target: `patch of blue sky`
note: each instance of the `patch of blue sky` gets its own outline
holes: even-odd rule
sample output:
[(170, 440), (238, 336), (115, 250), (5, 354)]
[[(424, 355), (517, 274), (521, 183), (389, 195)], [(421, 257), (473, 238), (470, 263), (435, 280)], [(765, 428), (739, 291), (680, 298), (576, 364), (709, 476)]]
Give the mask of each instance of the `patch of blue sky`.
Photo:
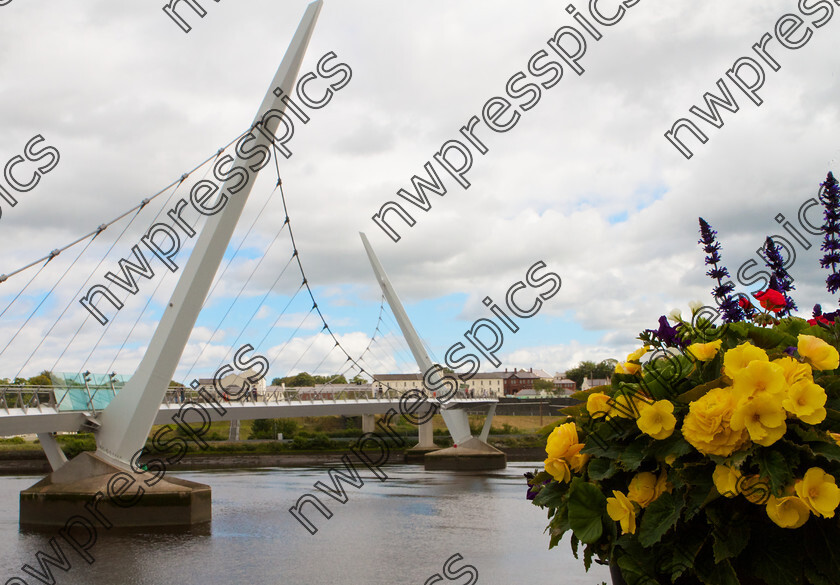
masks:
[(625, 222), (628, 220), (631, 213), (637, 213), (651, 206), (657, 201), (661, 200), (669, 190), (665, 185), (658, 185), (653, 187), (648, 187), (644, 186), (637, 189), (633, 196), (633, 200), (637, 202), (628, 208), (613, 214), (608, 217), (608, 222), (612, 225)]

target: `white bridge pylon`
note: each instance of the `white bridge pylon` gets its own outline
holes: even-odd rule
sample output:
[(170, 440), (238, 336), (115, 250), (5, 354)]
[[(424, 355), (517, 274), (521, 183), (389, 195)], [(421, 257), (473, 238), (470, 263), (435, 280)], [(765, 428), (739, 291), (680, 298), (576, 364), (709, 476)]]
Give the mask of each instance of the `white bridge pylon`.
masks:
[[(197, 241), (146, 352), (134, 375), (99, 417), (100, 429), (96, 432), (97, 456), (119, 467), (129, 468), (131, 457), (144, 445), (184, 350), (251, 190), (256, 181), (256, 173), (252, 173), (242, 190), (231, 196), (221, 212), (209, 217)], [(271, 109), (273, 115), (265, 121), (263, 131), (254, 132), (257, 145), (270, 148), (272, 142), (267, 136), (274, 136), (286, 106), (280, 96), (293, 95), (294, 85), (317, 18), (324, 0), (317, 0), (309, 5), (251, 126), (256, 126)], [(232, 166), (247, 166), (238, 155)], [(226, 181), (219, 191), (224, 192), (228, 186)], [(278, 86), (283, 93), (274, 94)]]
[[(427, 353), (384, 269), (373, 250), (365, 234), (360, 232), (360, 235), (378, 282), (421, 372), (424, 380), (423, 385), (424, 389), (426, 382), (426, 374), (433, 371), (434, 365)], [(459, 408), (446, 408), (454, 404), (443, 404), (440, 411), (455, 446), (471, 440), (485, 442), (489, 432), (490, 426), (495, 410), (495, 400), (490, 407), (480, 438), (472, 438), (467, 412)], [(440, 381), (440, 374), (434, 374), (434, 381)]]

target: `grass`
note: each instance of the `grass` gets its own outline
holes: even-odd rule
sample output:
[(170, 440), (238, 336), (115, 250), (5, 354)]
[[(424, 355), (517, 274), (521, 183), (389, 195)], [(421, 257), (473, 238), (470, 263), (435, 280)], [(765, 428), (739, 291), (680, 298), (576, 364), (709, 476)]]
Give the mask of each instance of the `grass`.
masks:
[[(228, 442), (230, 423), (225, 421), (211, 423), (210, 428), (204, 436), (210, 446), (203, 450), (192, 440), (187, 441), (191, 453), (215, 454), (238, 453), (272, 453), (346, 449), (348, 444), (331, 440), (337, 437), (352, 437), (361, 435), (361, 417), (307, 417), (294, 419), (298, 424), (297, 436), (292, 443), (281, 444), (275, 441), (247, 441), (254, 421), (240, 421), (240, 442)], [(513, 447), (542, 447), (545, 440), (542, 434), (560, 422), (563, 417), (499, 415), (493, 418), (490, 442), (496, 446)], [(94, 435), (79, 433), (70, 435), (58, 435), (57, 440), (69, 458), (81, 452), (95, 449)], [(26, 441), (21, 437), (0, 438), (0, 453), (42, 452), (39, 441)], [(437, 444), (443, 445), (451, 443), (442, 416), (436, 415), (433, 420)], [(401, 435), (416, 436), (417, 428), (400, 417), (392, 419), (392, 427)], [(485, 421), (485, 416), (471, 415), (468, 419), (475, 434), (479, 433)], [(178, 436), (187, 437), (173, 424), (153, 426), (150, 437), (162, 427), (169, 426)], [(147, 450), (156, 451), (148, 441)], [(512, 437), (507, 435), (531, 435), (523, 437)], [(174, 438), (171, 432), (165, 440)]]

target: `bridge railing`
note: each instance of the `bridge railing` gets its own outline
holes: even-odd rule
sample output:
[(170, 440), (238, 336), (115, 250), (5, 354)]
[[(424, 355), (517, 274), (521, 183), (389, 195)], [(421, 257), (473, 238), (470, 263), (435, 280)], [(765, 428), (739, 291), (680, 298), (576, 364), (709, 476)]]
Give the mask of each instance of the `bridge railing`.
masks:
[[(403, 390), (391, 389), (375, 390), (365, 389), (332, 389), (328, 387), (320, 388), (288, 388), (284, 390), (268, 390), (258, 392), (255, 399), (253, 392), (241, 392), (238, 396), (234, 393), (220, 395), (214, 388), (205, 388), (215, 399), (224, 402), (275, 404), (286, 403), (286, 404), (319, 402), (330, 403), (345, 401), (391, 401), (398, 400), (407, 392)], [(206, 402), (206, 393), (203, 398), (197, 390), (173, 388), (167, 391), (163, 403), (169, 406), (176, 405), (187, 401), (200, 402)], [(454, 397), (459, 399), (478, 398), (473, 396), (468, 397), (464, 391), (459, 390)]]
[(0, 409), (4, 410), (8, 413), (10, 409), (21, 409), (25, 412), (31, 408), (37, 408), (43, 405), (53, 407), (57, 405), (55, 398), (55, 394), (52, 387), (36, 386), (4, 386), (0, 388)]
[[(91, 411), (95, 413), (104, 409), (115, 395), (116, 391), (106, 388), (27, 386), (0, 386), (0, 411), (5, 410), (7, 414), (12, 409), (22, 409), (25, 413), (31, 408), (50, 407), (63, 411)], [(252, 392), (242, 392), (240, 396), (218, 396), (214, 388), (208, 390), (216, 399), (225, 402), (276, 404), (311, 403), (315, 402), (332, 403), (343, 401), (395, 401), (405, 395), (406, 391), (393, 389), (374, 390), (366, 389), (334, 389), (326, 388), (288, 388), (284, 390), (269, 390), (257, 393), (256, 400)], [(188, 388), (171, 388), (166, 391), (162, 404), (169, 406), (177, 405), (187, 401), (198, 402), (205, 402), (206, 398), (201, 396), (198, 391)], [(459, 390), (453, 398), (459, 399), (475, 398)]]

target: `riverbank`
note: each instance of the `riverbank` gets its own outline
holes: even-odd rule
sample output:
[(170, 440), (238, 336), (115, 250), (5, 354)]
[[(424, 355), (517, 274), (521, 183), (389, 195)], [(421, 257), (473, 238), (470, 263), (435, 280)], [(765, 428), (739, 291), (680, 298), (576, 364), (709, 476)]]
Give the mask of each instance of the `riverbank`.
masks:
[[(339, 460), (348, 450), (337, 449), (326, 451), (293, 451), (273, 453), (190, 453), (184, 456), (183, 460), (170, 467), (171, 471), (186, 470), (239, 469), (274, 467), (294, 467), (332, 464)], [(48, 474), (51, 470), (44, 454), (28, 451), (6, 451), (0, 454), (0, 476), (40, 474)], [(509, 462), (541, 460), (545, 458), (545, 450), (541, 448), (501, 447)], [(403, 464), (403, 451), (392, 451), (391, 463)]]

